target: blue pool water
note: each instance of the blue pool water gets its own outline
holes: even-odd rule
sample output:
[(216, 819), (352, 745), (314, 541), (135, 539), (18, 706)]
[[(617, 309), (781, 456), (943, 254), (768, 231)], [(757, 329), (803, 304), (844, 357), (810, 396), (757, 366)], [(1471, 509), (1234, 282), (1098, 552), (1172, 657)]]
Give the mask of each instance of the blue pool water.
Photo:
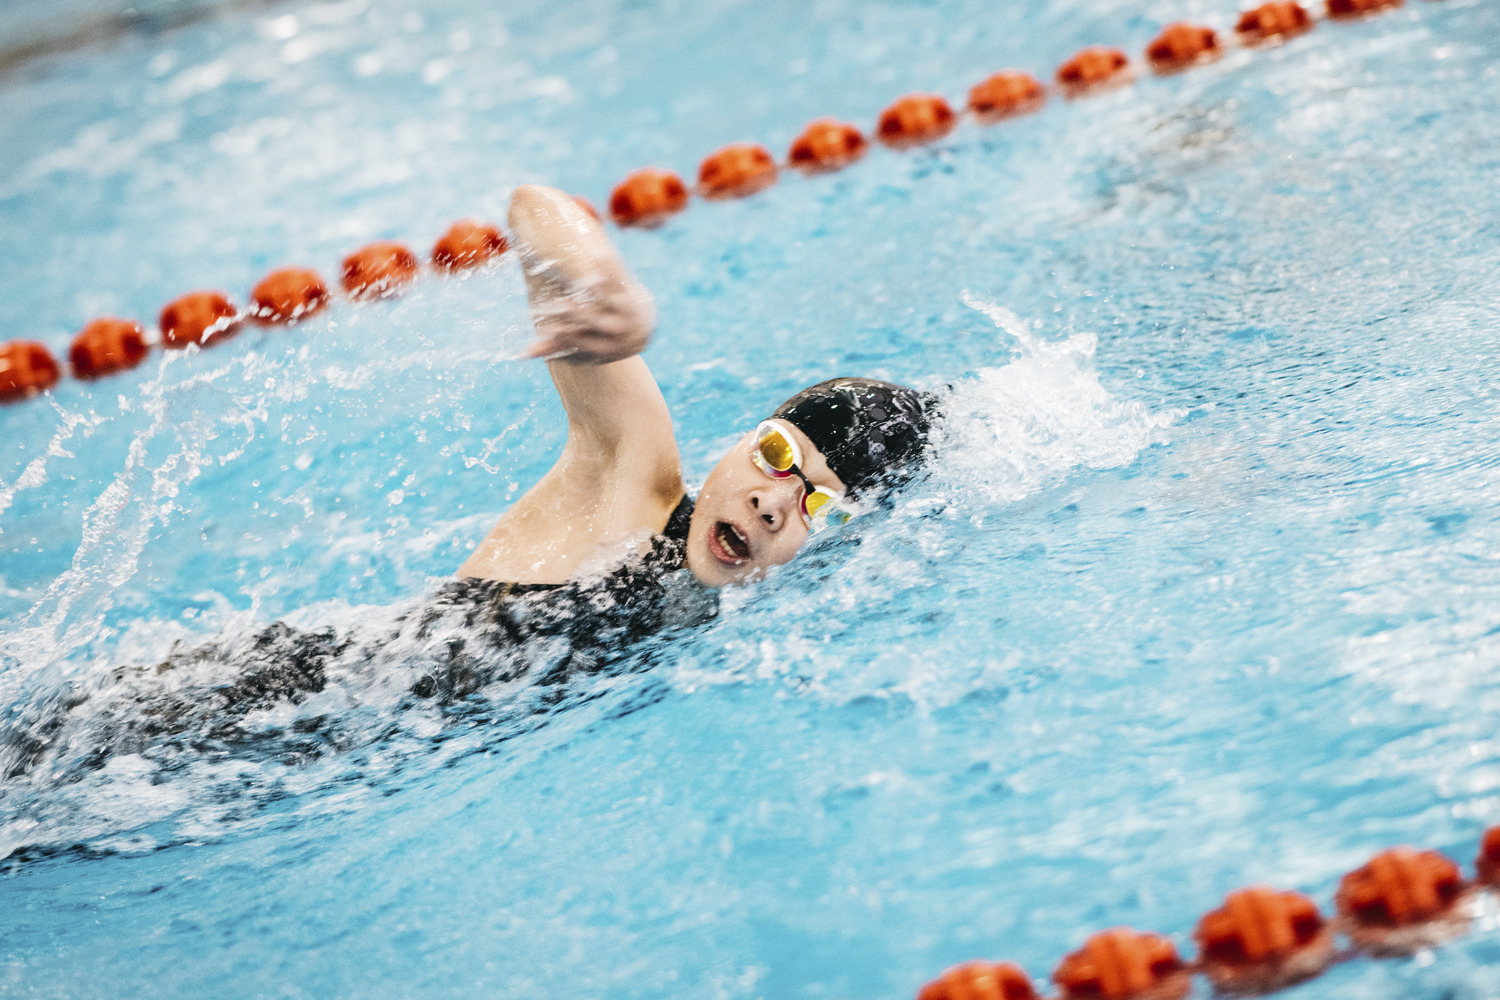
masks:
[[(430, 647), (408, 635), (341, 655), (322, 693), (223, 725), (192, 713), (167, 737), (132, 744), (118, 735), (172, 696), (191, 704), (232, 679), (219, 659), (155, 674), (167, 654), (215, 640), (243, 646), (274, 620), (368, 637), (396, 632), (560, 446), (561, 417), (541, 366), (510, 361), (529, 336), (514, 262), (461, 280), (425, 279), (410, 295), (167, 358), (0, 411), (0, 761), (14, 766), (22, 734), (48, 733), (45, 750), (0, 787), (0, 990), (15, 997), (906, 997), (951, 962), (1008, 957), (1041, 978), (1091, 931), (1121, 923), (1171, 933), (1186, 952), (1195, 920), (1230, 889), (1261, 879), (1328, 900), (1340, 873), (1404, 841), (1471, 859), (1479, 830), (1500, 820), (1500, 384), (1493, 375), (1500, 322), (1500, 7), (1482, 0), (1426, 2), (1111, 93), (900, 155), (879, 150), (836, 177), (785, 180), (751, 201), (695, 205), (661, 232), (619, 232), (621, 250), (658, 299), (661, 327), (647, 356), (675, 413), (688, 478), (699, 482), (730, 440), (795, 388), (838, 373), (876, 374), (946, 393), (949, 413), (932, 470), (891, 511), (861, 520), (760, 585), (724, 594), (717, 618), (623, 650), (609, 671), (555, 680), (553, 647), (489, 653), (485, 687), (459, 711), (409, 694)], [(81, 322), (104, 311), (144, 318), (192, 287), (245, 292), (269, 267), (302, 262), (332, 275), (342, 254), (372, 238), (402, 238), (423, 250), (453, 217), (500, 218), (514, 184), (543, 180), (602, 202), (620, 176), (652, 162), (688, 173), (719, 143), (754, 138), (782, 151), (806, 120), (830, 113), (868, 126), (884, 103), (915, 88), (950, 95), (1007, 65), (1043, 74), (1085, 43), (1141, 48), (1166, 20), (1233, 24), (1233, 7), (1204, 0), (1079, 0), (1042, 5), (866, 2), (346, 0), (250, 9), (21, 63), (0, 80), (0, 336), (41, 338), (60, 354)], [(1500, 935), (1487, 915), (1462, 942), (1400, 962), (1353, 961), (1293, 991), (1299, 997), (1500, 997)]]

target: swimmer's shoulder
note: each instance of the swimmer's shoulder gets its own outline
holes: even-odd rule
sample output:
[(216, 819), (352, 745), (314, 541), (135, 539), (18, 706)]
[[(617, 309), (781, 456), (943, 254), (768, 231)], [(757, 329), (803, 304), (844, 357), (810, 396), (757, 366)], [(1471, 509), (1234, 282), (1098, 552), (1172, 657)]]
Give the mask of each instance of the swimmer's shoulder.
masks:
[[(656, 563), (672, 562), (680, 566), (695, 501), (678, 484), (678, 489), (669, 502), (660, 504), (659, 513), (649, 524), (627, 534), (621, 531), (621, 544), (612, 553), (608, 547), (594, 553), (581, 553), (569, 560), (569, 572), (561, 578), (540, 579), (531, 572), (535, 569), (546, 570), (548, 566), (525, 565), (525, 549), (503, 547), (503, 539), (493, 532), (460, 568), (457, 579), (470, 582), (483, 597), (495, 599), (547, 592), (582, 581), (598, 580), (608, 576), (621, 565), (643, 559)], [(560, 561), (553, 552), (550, 569), (556, 570)]]

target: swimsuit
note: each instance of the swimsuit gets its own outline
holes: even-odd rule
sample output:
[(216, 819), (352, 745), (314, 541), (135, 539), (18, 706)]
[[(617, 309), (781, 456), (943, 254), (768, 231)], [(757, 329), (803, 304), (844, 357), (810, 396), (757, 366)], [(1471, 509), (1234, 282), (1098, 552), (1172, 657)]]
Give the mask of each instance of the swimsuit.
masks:
[[(287, 730), (271, 730), (250, 714), (289, 702), (295, 706), (324, 691), (333, 675), (355, 703), (392, 697), (379, 692), (395, 683), (446, 715), (490, 717), (531, 710), (532, 695), (549, 705), (567, 697), (565, 681), (581, 674), (646, 668), (641, 641), (706, 621), (717, 612), (715, 593), (699, 585), (684, 568), (687, 531), (694, 503), (684, 496), (645, 552), (629, 558), (604, 576), (555, 584), (518, 584), (467, 578), (450, 581), (421, 603), (381, 625), (337, 632), (333, 629), (305, 630), (277, 621), (255, 633), (222, 636), (194, 648), (173, 652), (160, 664), (116, 668), (113, 684), (90, 685), (89, 693), (35, 700), (24, 719), (13, 716), (0, 727), (0, 781), (22, 774), (77, 740), (91, 747), (81, 764), (98, 767), (118, 754), (139, 754), (165, 764), (183, 752), (195, 757), (264, 753), (291, 762), (346, 746), (338, 711), (298, 720)], [(486, 696), (523, 677), (528, 686), (523, 705), (499, 705)]]
[[(522, 584), (465, 577), (446, 582), (427, 602), (397, 619), (394, 631), (378, 639), (359, 642), (371, 659), (379, 648), (404, 639), (420, 647), (427, 670), (410, 687), (415, 696), (450, 702), (466, 699), (494, 680), (518, 677), (544, 664), (539, 681), (545, 683), (579, 672), (598, 672), (632, 644), (680, 621), (696, 623), (713, 614), (681, 614), (683, 601), (672, 601), (673, 593), (698, 594), (700, 611), (709, 592), (685, 580), (668, 581), (683, 568), (693, 501), (685, 495), (644, 553), (629, 558), (602, 577), (584, 578), (560, 584)], [(331, 630), (305, 633), (277, 621), (256, 637), (251, 661), (260, 665), (220, 691), (232, 712), (243, 703), (252, 709), (285, 698), (295, 702), (325, 687), (325, 665), (358, 641), (339, 637)], [(519, 653), (542, 652), (540, 662)]]
[(493, 678), (470, 676), (466, 652), (477, 648), (481, 657), (487, 652), (551, 641), (554, 655), (536, 680), (546, 684), (580, 672), (594, 673), (616, 661), (631, 646), (670, 627), (700, 624), (718, 610), (713, 592), (702, 587), (683, 570), (693, 501), (685, 495), (674, 509), (662, 533), (652, 536), (647, 552), (629, 558), (606, 575), (558, 584), (520, 584), (464, 577), (445, 584), (420, 613), (426, 621), (439, 622), (456, 613), (463, 619), (461, 636), (450, 641), (450, 662), (414, 683), (412, 691), (420, 697), (462, 698)]

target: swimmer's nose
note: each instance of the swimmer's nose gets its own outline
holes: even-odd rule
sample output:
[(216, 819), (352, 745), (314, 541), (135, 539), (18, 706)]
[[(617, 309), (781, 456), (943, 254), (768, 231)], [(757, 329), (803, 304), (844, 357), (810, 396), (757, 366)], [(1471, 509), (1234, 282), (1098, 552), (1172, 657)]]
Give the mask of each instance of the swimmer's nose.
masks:
[(786, 522), (789, 502), (794, 502), (780, 495), (782, 491), (755, 490), (750, 497), (752, 507), (771, 533), (779, 532)]

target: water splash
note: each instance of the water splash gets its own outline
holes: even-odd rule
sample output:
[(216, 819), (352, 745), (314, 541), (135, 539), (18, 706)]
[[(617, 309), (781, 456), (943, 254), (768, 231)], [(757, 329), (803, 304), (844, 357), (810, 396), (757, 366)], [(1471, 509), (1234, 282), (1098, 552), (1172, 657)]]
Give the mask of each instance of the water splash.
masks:
[(1118, 399), (1100, 382), (1094, 361), (1098, 340), (1093, 333), (1077, 333), (1059, 340), (1049, 340), (1011, 311), (964, 292), (963, 302), (989, 319), (1016, 343), (1016, 353), (1007, 365), (983, 369), (953, 387), (945, 406), (948, 416), (935, 441), (938, 458), (933, 475), (940, 492), (955, 494), (976, 491), (993, 503), (1014, 503), (1080, 469), (1102, 470), (1127, 466), (1148, 446), (1166, 441), (1164, 430), (1186, 413), (1181, 410), (1152, 411), (1141, 402)]

